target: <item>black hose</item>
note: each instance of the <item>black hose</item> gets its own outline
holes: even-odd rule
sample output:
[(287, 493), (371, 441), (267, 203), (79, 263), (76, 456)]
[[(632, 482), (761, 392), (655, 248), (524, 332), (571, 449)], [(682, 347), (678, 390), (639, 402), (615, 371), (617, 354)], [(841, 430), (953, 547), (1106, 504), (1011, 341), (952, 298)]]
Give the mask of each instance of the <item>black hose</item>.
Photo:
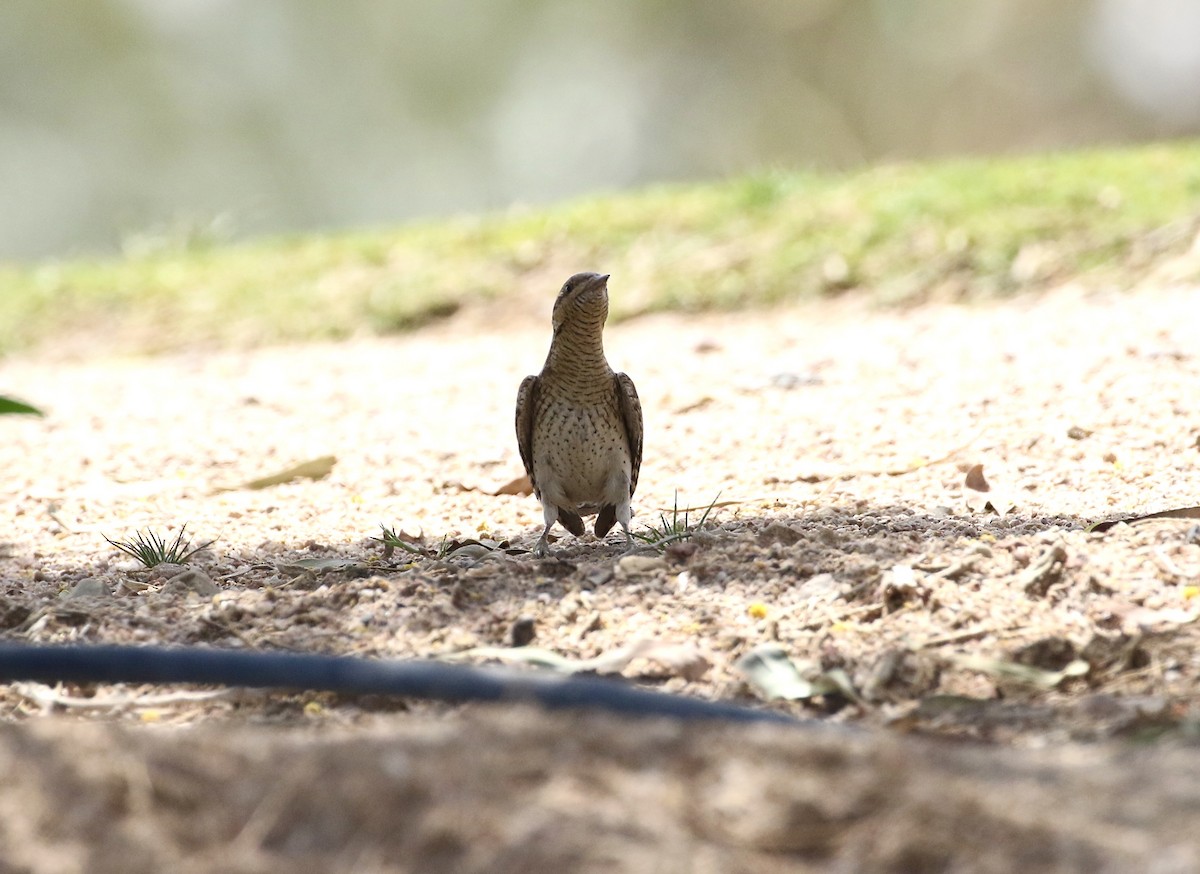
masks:
[(0, 645), (0, 682), (19, 681), (93, 683), (182, 683), (261, 688), (316, 690), (355, 695), (387, 695), (454, 702), (535, 702), (550, 709), (593, 709), (633, 716), (744, 722), (801, 723), (785, 714), (637, 688), (617, 680), (580, 676), (564, 677), (511, 669), (470, 667), (423, 660), (378, 660), (326, 655), (246, 652), (201, 648), (179, 648), (107, 646), (40, 646)]

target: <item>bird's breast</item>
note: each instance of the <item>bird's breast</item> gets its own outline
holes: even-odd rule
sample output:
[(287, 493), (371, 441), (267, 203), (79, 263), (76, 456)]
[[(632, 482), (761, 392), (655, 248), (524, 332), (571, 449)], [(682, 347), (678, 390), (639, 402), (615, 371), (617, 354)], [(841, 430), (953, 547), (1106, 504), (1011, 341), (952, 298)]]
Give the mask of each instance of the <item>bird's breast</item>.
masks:
[(544, 494), (556, 499), (556, 503), (575, 506), (594, 503), (612, 503), (620, 494), (622, 483), (627, 491), (631, 463), (628, 441), (612, 389), (607, 397), (584, 403), (572, 398), (543, 396), (535, 415), (533, 440), (535, 477)]

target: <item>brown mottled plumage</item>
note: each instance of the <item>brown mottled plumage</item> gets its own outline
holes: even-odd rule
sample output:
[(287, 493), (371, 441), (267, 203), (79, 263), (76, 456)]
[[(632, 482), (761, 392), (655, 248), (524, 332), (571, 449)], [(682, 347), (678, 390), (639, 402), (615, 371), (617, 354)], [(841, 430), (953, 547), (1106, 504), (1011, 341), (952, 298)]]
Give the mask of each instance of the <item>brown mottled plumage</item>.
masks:
[(520, 455), (544, 512), (545, 528), (534, 551), (539, 556), (546, 554), (548, 533), (556, 520), (577, 537), (584, 533), (583, 516), (596, 514), (595, 533), (602, 537), (619, 521), (630, 545), (631, 498), (636, 488), (642, 455), (642, 411), (633, 381), (624, 373), (613, 373), (603, 353), (602, 333), (608, 312), (607, 275), (580, 273), (569, 278), (558, 294), (553, 311), (553, 339), (541, 374), (524, 378), (517, 397), (516, 428)]

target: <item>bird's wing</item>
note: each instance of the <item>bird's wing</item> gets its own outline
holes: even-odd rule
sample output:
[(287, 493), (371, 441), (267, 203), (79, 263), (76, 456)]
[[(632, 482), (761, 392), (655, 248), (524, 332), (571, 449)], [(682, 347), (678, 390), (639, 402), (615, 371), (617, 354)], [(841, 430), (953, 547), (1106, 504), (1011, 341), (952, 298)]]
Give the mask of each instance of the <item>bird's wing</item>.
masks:
[(631, 470), (630, 493), (631, 498), (636, 489), (643, 453), (643, 420), (641, 404), (632, 379), (626, 373), (617, 373), (614, 378), (619, 409), (627, 438), (631, 457)]
[(539, 386), (539, 377), (530, 375), (521, 382), (518, 392), (516, 407), (515, 424), (520, 457), (536, 494), (538, 490), (534, 477), (533, 450), (533, 421)]

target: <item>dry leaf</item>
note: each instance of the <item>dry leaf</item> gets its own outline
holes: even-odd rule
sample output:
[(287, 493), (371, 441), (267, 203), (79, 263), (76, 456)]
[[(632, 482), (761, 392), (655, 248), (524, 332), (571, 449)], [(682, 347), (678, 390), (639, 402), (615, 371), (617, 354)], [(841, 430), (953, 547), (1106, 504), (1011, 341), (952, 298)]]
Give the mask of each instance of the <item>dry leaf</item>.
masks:
[(213, 493), (219, 493), (241, 489), (252, 490), (259, 490), (293, 481), (299, 479), (308, 479), (317, 480), (329, 475), (336, 463), (336, 456), (329, 455), (310, 460), (274, 474), (246, 482), (236, 486), (216, 488)]
[(853, 699), (858, 696), (845, 673), (840, 670), (821, 672), (815, 663), (803, 663), (799, 666), (789, 658), (784, 649), (776, 644), (763, 644), (753, 649), (735, 663), (735, 667), (769, 700), (779, 699), (800, 700), (837, 692)]
[(1014, 681), (1047, 690), (1055, 688), (1067, 678), (1086, 675), (1090, 669), (1089, 663), (1081, 659), (1074, 660), (1059, 671), (1052, 671), (1007, 660), (977, 655), (956, 655), (948, 657), (948, 661), (960, 668), (977, 671), (998, 679)]
[(1200, 612), (1172, 608), (1156, 609), (1138, 607), (1129, 611), (1122, 616), (1122, 630), (1129, 634), (1168, 630), (1169, 628), (1191, 623), (1200, 617)]
[(711, 666), (708, 660), (695, 645), (688, 643), (675, 643), (659, 640), (643, 640), (634, 642), (629, 653), (630, 662), (639, 659), (656, 664), (670, 676), (677, 676), (689, 681), (697, 681), (705, 675)]
[(674, 411), (674, 415), (681, 415), (701, 410), (711, 405), (714, 401), (710, 396), (702, 396), (697, 399), (678, 407)]
[(983, 474), (983, 465), (978, 463), (969, 468), (965, 477), (964, 486), (968, 489), (980, 492), (990, 492), (990, 486)]
[(341, 557), (332, 557), (328, 558), (300, 559), (287, 562), (283, 562), (275, 565), (280, 572), (293, 574), (308, 572), (319, 574), (350, 569), (367, 570), (367, 565), (354, 559)]
[(1131, 524), (1142, 521), (1158, 519), (1195, 519), (1200, 518), (1200, 506), (1184, 507), (1144, 515), (1128, 517), (1096, 523), (1089, 530), (1095, 532), (1104, 532), (1119, 524)]
[(457, 653), (440, 656), (438, 660), (452, 662), (466, 660), (471, 658), (488, 659), (510, 663), (523, 663), (567, 674), (578, 672), (580, 663), (538, 647), (523, 646), (510, 648), (500, 647), (476, 647)]
[(547, 650), (534, 647), (479, 647), (449, 656), (443, 656), (442, 660), (456, 661), (468, 658), (492, 659), (507, 662), (520, 662), (566, 674), (589, 672), (600, 674), (618, 674), (638, 658), (655, 662), (672, 674), (691, 680), (697, 679), (707, 672), (710, 663), (692, 644), (680, 644), (652, 638), (636, 640), (591, 659), (573, 660)]
[(533, 487), (529, 476), (526, 474), (512, 480), (490, 493), (492, 496), (513, 495), (527, 496), (533, 494)]
[(993, 486), (983, 474), (983, 464), (977, 462), (968, 469), (964, 482), (964, 496), (968, 508), (974, 512), (981, 513), (990, 508), (1000, 516), (1004, 516), (1015, 507), (1015, 503), (1004, 491)]

